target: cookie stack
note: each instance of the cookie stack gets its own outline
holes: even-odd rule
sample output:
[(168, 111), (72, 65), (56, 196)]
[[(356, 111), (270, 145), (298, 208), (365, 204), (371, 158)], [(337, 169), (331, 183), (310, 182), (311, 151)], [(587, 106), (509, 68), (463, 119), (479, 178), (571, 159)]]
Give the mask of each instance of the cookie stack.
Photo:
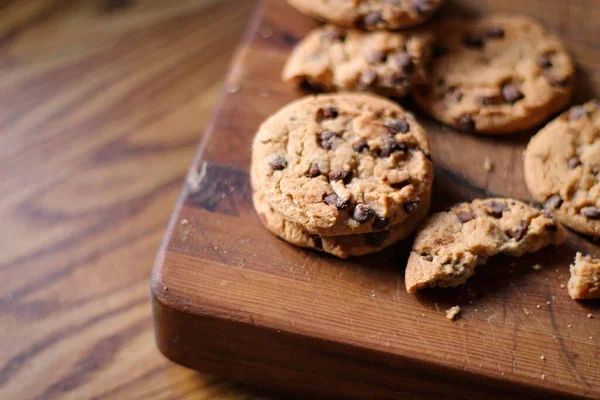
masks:
[(378, 251), (410, 235), (429, 210), (433, 172), (429, 145), (425, 132), (412, 116), (395, 103), (372, 95), (347, 93), (311, 96), (289, 104), (269, 118), (259, 128), (253, 143), (251, 174), (254, 206), (262, 222), (270, 231), (292, 244), (324, 251), (342, 258), (366, 254)]

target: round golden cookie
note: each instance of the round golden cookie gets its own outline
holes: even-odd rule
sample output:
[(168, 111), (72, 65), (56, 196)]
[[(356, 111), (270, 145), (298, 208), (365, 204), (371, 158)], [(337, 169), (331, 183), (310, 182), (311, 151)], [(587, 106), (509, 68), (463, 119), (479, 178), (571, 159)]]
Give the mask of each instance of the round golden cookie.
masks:
[(351, 27), (357, 27), (368, 30), (384, 29), (391, 30), (406, 28), (420, 24), (429, 19), (439, 8), (443, 2), (442, 0), (288, 0), (289, 4), (304, 13), (340, 26)]
[(549, 210), (564, 224), (577, 231), (595, 237), (600, 237), (600, 102), (592, 101), (582, 105), (573, 107), (549, 123), (532, 138), (525, 153), (525, 179), (529, 190), (537, 201), (541, 202)]
[(431, 189), (433, 173), (429, 144), (425, 132), (413, 117), (398, 105), (385, 99), (365, 94), (344, 93), (327, 95), (309, 96), (289, 104), (267, 119), (260, 127), (252, 144), (251, 180), (253, 189), (264, 194), (266, 202), (286, 220), (300, 224), (310, 233), (328, 236), (368, 233), (385, 229), (390, 225), (401, 223), (417, 210), (424, 194)]
[(328, 253), (341, 258), (346, 258), (352, 256), (360, 256), (376, 252), (388, 247), (393, 244), (408, 237), (426, 216), (429, 210), (430, 202), (430, 195), (426, 194), (415, 213), (402, 223), (391, 226), (382, 231), (362, 234), (337, 236), (321, 236), (309, 233), (299, 224), (287, 221), (265, 202), (262, 193), (256, 191), (253, 196), (254, 207), (263, 225), (275, 235), (290, 243), (301, 247), (310, 248)]
[(443, 21), (434, 29), (439, 39), (434, 52), (429, 85), (417, 88), (414, 92), (415, 100), (424, 111), (436, 119), (460, 130), (485, 134), (513, 133), (542, 124), (552, 115), (567, 106), (573, 90), (574, 76), (573, 63), (561, 41), (533, 20), (523, 16), (494, 15), (473, 21), (450, 20)]
[(433, 40), (431, 35), (381, 31), (367, 32), (351, 29), (347, 30), (333, 26), (324, 26), (313, 30), (298, 44), (289, 58), (283, 72), (283, 80), (297, 84), (306, 84), (321, 91), (371, 91), (384, 96), (395, 97), (405, 96), (415, 85), (427, 82), (426, 66), (429, 59)]

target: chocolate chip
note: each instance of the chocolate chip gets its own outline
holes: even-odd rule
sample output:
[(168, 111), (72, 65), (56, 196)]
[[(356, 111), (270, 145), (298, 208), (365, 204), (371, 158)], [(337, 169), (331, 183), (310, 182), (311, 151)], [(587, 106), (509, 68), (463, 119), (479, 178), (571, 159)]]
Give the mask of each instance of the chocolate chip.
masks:
[(397, 190), (399, 190), (411, 184), (411, 181), (409, 180), (399, 182), (390, 184), (391, 187)]
[(553, 219), (554, 217), (551, 211), (549, 210), (544, 210), (542, 214), (545, 218), (549, 219)]
[(332, 170), (328, 175), (329, 182), (330, 181), (342, 181), (346, 184), (348, 184), (351, 180), (353, 176), (352, 172), (349, 172), (341, 170)]
[(503, 212), (507, 209), (506, 205), (500, 202), (496, 201), (492, 201), (488, 203), (487, 202), (487, 207), (486, 211), (487, 213), (495, 218), (501, 218), (503, 214)]
[(569, 113), (568, 119), (571, 121), (577, 120), (587, 116), (587, 112), (583, 106), (576, 106), (571, 109)]
[(502, 96), (504, 100), (505, 101), (509, 103), (514, 103), (519, 100), (523, 99), (524, 97), (523, 93), (519, 90), (515, 84), (509, 83), (505, 84), (502, 88)]
[(373, 28), (377, 26), (380, 22), (384, 22), (382, 18), (382, 14), (379, 12), (373, 12), (364, 16), (363, 19), (364, 26), (368, 28)]
[(313, 246), (317, 249), (322, 249), (323, 247), (322, 238), (318, 235), (311, 235), (311, 237), (313, 241)]
[(526, 235), (529, 225), (530, 224), (526, 221), (521, 221), (518, 228), (506, 232), (508, 236), (512, 239), (516, 239), (514, 240), (519, 241)]
[(324, 131), (326, 132), (322, 132), (319, 136), (319, 141), (320, 147), (327, 150), (331, 150), (333, 147), (335, 137), (336, 138), (340, 137), (340, 135), (336, 132), (328, 131)]
[(383, 138), (381, 148), (378, 153), (378, 156), (383, 158), (388, 157), (395, 152), (399, 151), (403, 151), (407, 150), (407, 146), (403, 143), (396, 142), (392, 135), (387, 137)]
[(346, 31), (340, 28), (336, 27), (329, 29), (325, 32), (322, 34), (322, 38), (325, 39), (335, 41), (345, 41), (346, 37)]
[(547, 78), (551, 84), (552, 85), (558, 87), (564, 87), (568, 86), (570, 82), (570, 78), (569, 77), (561, 78), (556, 77), (552, 75), (546, 75)]
[(587, 218), (592, 219), (600, 219), (600, 209), (596, 207), (589, 206), (587, 207), (583, 207), (580, 211), (581, 214)]
[(383, 76), (383, 82), (384, 86), (389, 87), (402, 87), (408, 85), (409, 81), (407, 77), (402, 73), (394, 73), (392, 74), (388, 74)]
[(472, 33), (467, 33), (463, 36), (462, 40), (463, 44), (468, 47), (473, 48), (479, 49), (483, 47), (484, 43), (483, 39), (480, 34)]
[(446, 85), (446, 80), (444, 78), (440, 78), (436, 81), (436, 85), (439, 87), (442, 87)]
[(467, 132), (474, 132), (475, 130), (475, 123), (471, 116), (471, 115), (466, 114), (464, 115), (463, 115), (458, 119), (456, 127), (461, 130)]
[(387, 54), (384, 52), (379, 50), (375, 50), (365, 55), (365, 59), (370, 63), (375, 64), (387, 61)]
[(481, 96), (477, 97), (477, 101), (483, 106), (496, 105), (501, 103), (503, 99), (501, 96), (497, 95), (489, 95), (485, 96)]
[(412, 2), (412, 6), (415, 11), (420, 15), (424, 15), (426, 14), (433, 9), (433, 6), (430, 0), (413, 0)]
[(533, 201), (529, 202), (529, 204), (530, 206), (536, 209), (541, 210), (543, 209), (543, 205), (540, 203), (536, 201)]
[(310, 178), (314, 178), (320, 176), (321, 172), (317, 163), (312, 163), (309, 170), (307, 171), (306, 176)]
[(338, 116), (338, 112), (336, 108), (332, 107), (323, 107), (325, 108), (320, 108), (317, 112), (317, 121), (320, 121), (326, 119), (333, 119), (337, 117)]
[(386, 228), (389, 224), (390, 222), (388, 218), (376, 216), (374, 222), (373, 221), (372, 227), (374, 230), (378, 230)]
[(548, 198), (544, 204), (544, 208), (551, 210), (558, 209), (563, 203), (563, 199), (558, 195), (554, 195), (549, 198)]
[(461, 211), (457, 216), (459, 220), (463, 223), (464, 223), (468, 222), (474, 218), (474, 214), (469, 211)]
[(401, 133), (405, 133), (409, 132), (410, 128), (409, 124), (406, 120), (402, 119), (394, 119), (386, 122), (385, 125), (388, 131), (392, 134)]
[(420, 254), (420, 256), (424, 259), (429, 262), (432, 262), (434, 258), (433, 255), (429, 254)]
[(374, 215), (375, 215), (373, 210), (368, 206), (364, 204), (358, 204), (355, 208), (352, 215), (353, 219), (360, 223), (364, 223), (371, 219)]
[(568, 161), (568, 166), (570, 170), (574, 169), (580, 165), (581, 165), (581, 162), (579, 158), (577, 157), (570, 157)]
[(366, 89), (370, 87), (370, 86), (374, 84), (378, 77), (378, 75), (376, 71), (370, 70), (368, 70), (361, 73), (359, 80), (359, 87)]
[(394, 56), (394, 62), (401, 68), (403, 72), (408, 73), (412, 72), (414, 69), (414, 63), (410, 55), (406, 52), (401, 52)]
[(449, 52), (449, 50), (444, 46), (438, 43), (435, 43), (433, 47), (432, 54), (434, 58), (438, 58), (447, 55)]
[(323, 200), (327, 205), (335, 207), (338, 209), (345, 209), (348, 207), (349, 203), (349, 199), (343, 199), (339, 197), (336, 193), (331, 193), (324, 196)]
[(369, 147), (367, 141), (363, 139), (358, 139), (352, 146), (354, 151), (358, 153), (362, 153), (364, 151), (369, 149)]
[(415, 212), (418, 208), (420, 203), (419, 201), (409, 201), (403, 205), (403, 207), (406, 213), (410, 215), (411, 214)]
[(539, 58), (538, 56), (537, 65), (540, 67), (545, 69), (550, 68), (553, 66), (551, 59), (549, 55), (541, 55)]
[(505, 32), (503, 28), (496, 26), (494, 27), (489, 27), (486, 32), (486, 34), (488, 38), (497, 39), (504, 38), (505, 34)]
[(277, 156), (269, 162), (269, 166), (275, 171), (279, 171), (284, 169), (286, 168), (288, 164), (286, 159), (280, 156)]
[(380, 232), (374, 232), (365, 234), (365, 240), (367, 244), (373, 247), (380, 247), (390, 235), (390, 231), (382, 231)]

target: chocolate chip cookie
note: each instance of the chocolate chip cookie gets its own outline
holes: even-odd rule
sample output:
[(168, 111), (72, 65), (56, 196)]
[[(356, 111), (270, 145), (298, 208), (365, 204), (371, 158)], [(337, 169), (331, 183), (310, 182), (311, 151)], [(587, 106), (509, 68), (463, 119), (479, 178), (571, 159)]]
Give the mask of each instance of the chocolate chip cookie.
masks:
[(565, 238), (564, 229), (555, 221), (550, 213), (530, 206), (517, 200), (497, 198), (493, 199), (475, 200), (470, 203), (462, 203), (454, 207), (450, 211), (433, 214), (425, 220), (417, 233), (408, 262), (405, 275), (405, 284), (409, 293), (428, 287), (452, 287), (465, 283), (467, 279), (473, 275), (476, 266), (486, 263), (491, 256), (502, 254), (518, 257), (526, 253), (534, 252), (551, 244), (561, 244)]
[(427, 82), (426, 66), (430, 57), (433, 39), (431, 35), (387, 32), (367, 32), (330, 26), (324, 26), (314, 30), (299, 43), (288, 60), (282, 75), (283, 80), (298, 85), (306, 85), (320, 91), (370, 91), (389, 97), (403, 97), (417, 84)]
[(424, 194), (430, 190), (433, 176), (430, 148), (425, 132), (412, 116), (395, 103), (372, 95), (345, 93), (305, 97), (288, 105), (267, 119), (260, 127), (253, 142), (251, 172), (253, 190), (262, 192), (267, 203), (286, 220), (302, 225), (306, 231), (323, 236), (332, 236), (367, 233), (384, 230), (409, 218), (418, 208)]
[(578, 252), (574, 262), (570, 267), (571, 276), (568, 283), (568, 292), (571, 298), (576, 299), (595, 299), (600, 298), (600, 259), (597, 259), (590, 256), (583, 256), (583, 254)]
[(422, 23), (431, 17), (442, 4), (443, 0), (287, 0), (294, 7), (304, 13), (340, 26), (351, 27), (357, 27), (368, 30), (384, 29), (392, 30), (410, 27)]
[(576, 231), (595, 237), (600, 237), (600, 102), (592, 101), (585, 104), (572, 107), (547, 125), (532, 138), (525, 153), (525, 178), (528, 188), (536, 200), (544, 204), (545, 208), (555, 214), (558, 220)]
[(417, 102), (428, 114), (442, 122), (463, 131), (487, 134), (513, 133), (541, 124), (553, 114), (567, 106), (573, 90), (574, 72), (573, 63), (561, 41), (533, 20), (523, 16), (493, 15), (478, 20), (466, 21), (455, 20), (443, 21), (435, 28), (439, 41), (434, 52), (430, 84), (416, 89), (414, 95)]
[(342, 258), (365, 255), (379, 251), (409, 236), (428, 213), (430, 200), (430, 193), (423, 195), (423, 200), (416, 211), (406, 220), (402, 223), (391, 226), (381, 231), (363, 234), (336, 236), (321, 236), (307, 232), (301, 225), (287, 221), (268, 204), (264, 200), (264, 196), (260, 191), (253, 194), (254, 207), (263, 225), (270, 231), (289, 243), (302, 247), (316, 249)]

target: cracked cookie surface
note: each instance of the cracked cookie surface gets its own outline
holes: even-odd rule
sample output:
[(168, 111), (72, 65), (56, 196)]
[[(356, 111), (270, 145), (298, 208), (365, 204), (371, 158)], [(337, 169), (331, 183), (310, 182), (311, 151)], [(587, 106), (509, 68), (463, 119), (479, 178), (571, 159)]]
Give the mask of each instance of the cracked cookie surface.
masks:
[(379, 251), (411, 235), (417, 226), (426, 216), (429, 210), (430, 200), (430, 194), (423, 195), (423, 201), (413, 215), (400, 224), (389, 226), (387, 230), (363, 234), (335, 236), (321, 236), (309, 233), (299, 224), (287, 221), (272, 208), (269, 204), (264, 201), (264, 195), (260, 192), (254, 192), (253, 197), (253, 204), (259, 218), (265, 227), (277, 236), (290, 243), (301, 247), (310, 248), (328, 253), (341, 258), (346, 258), (352, 256), (361, 256)]
[(298, 44), (289, 58), (283, 72), (283, 80), (297, 84), (304, 84), (322, 91), (369, 91), (390, 97), (403, 97), (416, 85), (427, 81), (426, 65), (429, 59), (433, 40), (431, 35), (388, 32), (367, 32), (349, 29), (347, 30), (333, 26), (325, 26), (313, 30)]
[(571, 276), (568, 283), (568, 292), (571, 298), (576, 299), (595, 299), (600, 298), (600, 259), (594, 258), (590, 256), (584, 256), (579, 251), (576, 255), (574, 263), (570, 267), (570, 272)]
[(541, 129), (531, 140), (525, 153), (525, 179), (529, 190), (537, 201), (553, 212), (559, 221), (577, 231), (595, 237), (600, 237), (600, 101), (591, 101), (583, 105), (574, 106)]
[(414, 96), (419, 106), (431, 116), (446, 124), (463, 131), (490, 134), (512, 133), (536, 126), (544, 122), (552, 115), (567, 106), (573, 90), (574, 65), (562, 42), (536, 22), (526, 17), (498, 14), (476, 20), (455, 20), (441, 21), (434, 29), (439, 40), (435, 48), (430, 75), (430, 84), (415, 89)]
[(409, 293), (428, 287), (452, 287), (465, 283), (474, 273), (476, 266), (486, 263), (489, 258), (498, 254), (503, 254), (516, 257), (535, 251), (552, 244), (557, 245), (565, 240), (565, 232), (548, 211), (543, 211), (516, 200), (511, 199), (493, 198), (458, 204), (449, 211), (436, 213), (427, 218), (418, 230), (408, 262), (405, 275), (405, 284)]
[(304, 13), (341, 26), (352, 27), (357, 27), (368, 30), (384, 29), (391, 30), (410, 27), (422, 23), (427, 20), (436, 12), (444, 0), (288, 0), (289, 4)]
[(305, 97), (288, 105), (267, 119), (260, 127), (253, 142), (251, 172), (252, 189), (264, 193), (266, 202), (286, 220), (302, 225), (308, 232), (325, 236), (367, 233), (382, 230), (406, 220), (417, 210), (424, 194), (430, 191), (433, 175), (430, 149), (425, 132), (411, 115), (393, 102), (372, 95), (347, 93)]

